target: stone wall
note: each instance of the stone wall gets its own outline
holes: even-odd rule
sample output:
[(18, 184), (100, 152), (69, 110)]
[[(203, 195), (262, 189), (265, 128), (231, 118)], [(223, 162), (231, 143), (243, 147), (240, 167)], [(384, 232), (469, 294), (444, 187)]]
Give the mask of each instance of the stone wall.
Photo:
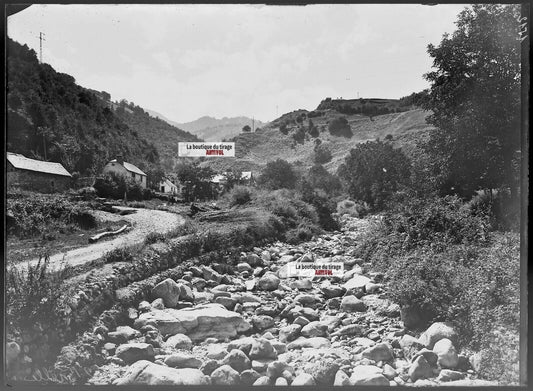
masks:
[(72, 181), (71, 177), (62, 176), (38, 172), (22, 170), (15, 170), (8, 171), (6, 177), (8, 189), (15, 188), (20, 188), (26, 190), (30, 190), (45, 193), (62, 192), (66, 190), (70, 187)]

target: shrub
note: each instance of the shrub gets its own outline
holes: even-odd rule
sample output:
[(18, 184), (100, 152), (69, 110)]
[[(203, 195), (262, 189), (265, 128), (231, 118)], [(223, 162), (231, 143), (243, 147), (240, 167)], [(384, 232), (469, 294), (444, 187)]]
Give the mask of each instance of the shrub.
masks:
[(308, 241), (312, 239), (316, 235), (322, 233), (322, 232), (315, 224), (305, 218), (296, 228), (289, 230), (286, 234), (286, 241), (291, 244), (296, 244), (303, 241)]
[(304, 143), (305, 139), (305, 131), (302, 127), (298, 127), (294, 133), (293, 132), (292, 137), (297, 143), (302, 144)]
[(245, 186), (238, 185), (234, 187), (233, 187), (230, 192), (230, 206), (239, 205), (243, 205), (247, 203), (251, 200), (251, 192), (250, 188)]
[(126, 247), (121, 247), (112, 250), (106, 253), (103, 257), (104, 263), (129, 262), (134, 262), (134, 250)]
[(274, 189), (279, 189), (284, 188), (291, 189), (295, 187), (297, 181), (297, 177), (291, 165), (286, 160), (279, 159), (267, 163), (266, 167), (262, 171), (260, 176), (258, 179), (258, 183), (265, 188)]
[(338, 117), (329, 122), (328, 129), (331, 135), (340, 137), (351, 138), (353, 135), (351, 128), (348, 122), (345, 117)]
[(143, 187), (137, 182), (124, 176), (113, 173), (109, 173), (102, 177), (96, 178), (94, 186), (99, 197), (118, 199), (123, 199), (125, 195), (128, 200), (137, 200), (139, 201), (143, 199)]
[(288, 135), (289, 130), (288, 129), (287, 125), (284, 121), (283, 123), (281, 123), (279, 128), (281, 133), (285, 134), (283, 135)]
[(148, 245), (151, 244), (158, 242), (161, 242), (166, 240), (166, 236), (162, 233), (158, 232), (150, 232), (146, 237), (144, 243)]
[(332, 155), (331, 151), (327, 145), (323, 144), (320, 144), (315, 147), (314, 152), (314, 162), (317, 164), (323, 164), (328, 162), (332, 160)]
[(359, 218), (363, 217), (369, 213), (369, 208), (367, 204), (363, 202), (356, 202), (349, 200), (343, 200), (337, 204), (337, 209), (336, 207), (337, 212), (340, 216), (344, 215), (348, 215), (352, 217)]

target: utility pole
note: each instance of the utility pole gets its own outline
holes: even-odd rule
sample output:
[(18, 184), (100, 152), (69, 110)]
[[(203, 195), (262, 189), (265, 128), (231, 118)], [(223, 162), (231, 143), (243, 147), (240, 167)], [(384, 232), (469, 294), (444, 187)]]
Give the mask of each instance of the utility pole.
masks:
[(44, 37), (45, 34), (41, 32), (40, 33), (39, 37), (40, 41), (40, 62), (42, 65), (42, 41), (45, 40)]
[(252, 121), (252, 132), (255, 132), (255, 120), (253, 116)]

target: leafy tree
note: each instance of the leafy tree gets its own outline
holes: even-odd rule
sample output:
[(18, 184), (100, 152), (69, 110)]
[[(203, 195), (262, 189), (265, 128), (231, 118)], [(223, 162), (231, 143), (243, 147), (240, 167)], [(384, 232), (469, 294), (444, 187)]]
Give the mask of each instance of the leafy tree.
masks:
[(319, 189), (328, 194), (336, 194), (341, 188), (341, 183), (339, 179), (336, 175), (332, 174), (325, 169), (321, 164), (316, 164), (311, 167), (305, 176), (304, 180), (314, 189)]
[(353, 135), (351, 128), (348, 122), (345, 117), (339, 117), (332, 120), (328, 125), (328, 129), (331, 135), (345, 137), (350, 139)]
[(294, 133), (293, 132), (292, 137), (297, 143), (301, 144), (304, 144), (305, 138), (305, 131), (302, 127), (298, 127)]
[(439, 46), (429, 45), (428, 52), (433, 59), (433, 71), (426, 74), (425, 78), (432, 83), (426, 107), (434, 112), (427, 121), (437, 127), (426, 148), (432, 157), (433, 171), (439, 175), (438, 185), (442, 193), (448, 194), (453, 193), (468, 197), (476, 190), (506, 187), (515, 195), (519, 184), (518, 152), (520, 144), (520, 5), (482, 4), (466, 8), (458, 15), (457, 30), (451, 35), (445, 33)]
[(209, 199), (214, 197), (211, 180), (215, 173), (213, 170), (207, 167), (200, 167), (198, 163), (195, 162), (191, 164), (181, 164), (177, 166), (176, 175), (180, 182), (184, 184), (183, 191), (183, 196), (186, 202)]
[(278, 158), (277, 160), (268, 162), (265, 168), (263, 169), (258, 181), (260, 185), (266, 188), (273, 189), (273, 190), (283, 188), (291, 189), (295, 187), (297, 180), (297, 176), (292, 167), (287, 161)]
[(390, 144), (379, 141), (370, 141), (357, 145), (345, 159), (344, 163), (339, 167), (338, 172), (339, 177), (344, 180), (347, 190), (351, 197), (367, 202), (370, 206), (377, 210), (383, 209), (387, 200), (403, 185), (409, 184), (410, 168), (410, 162), (400, 149), (394, 149)]
[(332, 155), (331, 151), (327, 145), (323, 144), (319, 144), (315, 146), (314, 151), (314, 162), (318, 164), (323, 164), (328, 162), (332, 160)]
[(309, 119), (308, 126), (308, 132), (310, 136), (314, 138), (319, 137), (320, 133), (317, 127), (316, 127), (311, 119)]
[(243, 132), (251, 132), (251, 127), (249, 125), (245, 125), (242, 129)]

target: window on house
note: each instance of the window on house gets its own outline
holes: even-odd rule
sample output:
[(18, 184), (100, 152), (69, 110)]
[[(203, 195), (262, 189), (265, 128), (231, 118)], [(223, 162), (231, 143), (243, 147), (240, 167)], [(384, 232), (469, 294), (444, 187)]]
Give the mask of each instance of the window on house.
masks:
[(135, 178), (135, 173), (130, 173), (132, 174), (132, 178)]

